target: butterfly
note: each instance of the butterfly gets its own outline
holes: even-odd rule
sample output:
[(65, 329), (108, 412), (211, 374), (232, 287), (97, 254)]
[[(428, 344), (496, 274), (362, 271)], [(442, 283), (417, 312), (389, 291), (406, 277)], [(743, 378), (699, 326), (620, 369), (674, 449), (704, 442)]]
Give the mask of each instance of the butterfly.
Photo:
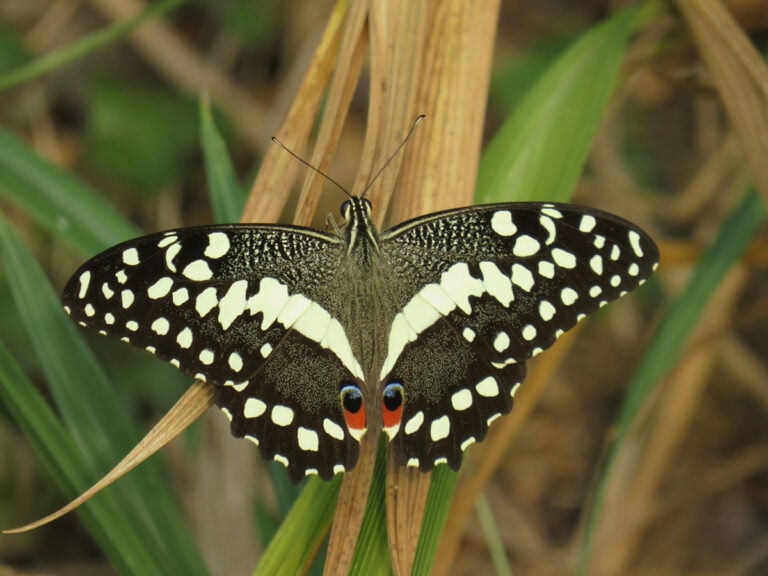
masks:
[(144, 349), (193, 377), (215, 386), (215, 402), (230, 421), (232, 434), (257, 444), (264, 458), (284, 464), (294, 482), (314, 473), (326, 480), (355, 466), (364, 434), (386, 433), (396, 462), (425, 472), (442, 463), (458, 470), (466, 447), (483, 440), (492, 422), (512, 409), (514, 394), (526, 375), (526, 361), (552, 345), (559, 336), (589, 314), (641, 285), (657, 267), (658, 251), (650, 236), (626, 220), (595, 209), (556, 203), (506, 203), (454, 209), (418, 217), (381, 232), (372, 224), (370, 200), (352, 195), (340, 207), (346, 225), (333, 233), (298, 226), (241, 224), (179, 228), (130, 240), (99, 254), (79, 268), (66, 285), (62, 298), (67, 313), (79, 324)]

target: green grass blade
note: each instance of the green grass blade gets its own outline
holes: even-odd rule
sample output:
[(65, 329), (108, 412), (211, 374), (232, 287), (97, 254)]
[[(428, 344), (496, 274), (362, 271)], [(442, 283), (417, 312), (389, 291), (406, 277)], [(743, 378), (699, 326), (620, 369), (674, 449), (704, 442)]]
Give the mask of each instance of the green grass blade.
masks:
[(645, 354), (633, 378), (618, 418), (614, 442), (607, 457), (595, 491), (594, 501), (587, 518), (580, 553), (578, 574), (586, 574), (592, 540), (602, 508), (613, 465), (631, 426), (649, 400), (663, 377), (673, 366), (679, 357), (687, 338), (699, 319), (713, 293), (728, 270), (739, 258), (766, 219), (765, 209), (757, 192), (753, 190), (745, 198), (722, 227), (715, 243), (704, 255), (698, 263), (687, 285), (670, 308)]
[(41, 158), (24, 143), (9, 132), (0, 128), (0, 195), (14, 204), (53, 234), (59, 236), (83, 254), (94, 254), (121, 241), (139, 235), (139, 231), (131, 224), (108, 202), (91, 189), (67, 173)]
[(306, 572), (309, 568), (317, 551), (326, 537), (332, 520), (342, 478), (337, 476), (328, 483), (315, 478), (310, 479), (267, 549), (254, 572), (253, 576), (292, 576)]
[(647, 3), (640, 7), (622, 11), (582, 36), (543, 74), (489, 144), (481, 160), (476, 195), (477, 203), (527, 200), (567, 201), (578, 182), (602, 116), (619, 78), (620, 67), (629, 39), (636, 29), (658, 10), (656, 3)]
[[(112, 387), (80, 336), (75, 326), (66, 316), (42, 271), (8, 224), (0, 220), (0, 251), (11, 293), (58, 408), (75, 444), (92, 471), (106, 472), (133, 447), (137, 439), (136, 432), (118, 394)], [(205, 569), (155, 463), (148, 462), (122, 479), (112, 488), (119, 496), (120, 510), (110, 521), (131, 532), (143, 547), (145, 555), (154, 559), (162, 566), (164, 573), (206, 574)]]
[(38, 58), (18, 68), (0, 76), (0, 91), (19, 84), (41, 75), (82, 57), (104, 45), (121, 38), (143, 22), (150, 18), (161, 15), (182, 4), (185, 0), (164, 0), (146, 8), (134, 17), (97, 31), (70, 45)]
[[(18, 424), (35, 449), (46, 468), (68, 497), (72, 498), (96, 480), (97, 476), (61, 424), (3, 344), (0, 342), (0, 400)], [(161, 574), (161, 568), (136, 540), (135, 535), (120, 519), (120, 507), (113, 492), (105, 492), (95, 497), (76, 511), (88, 529), (114, 567), (123, 573)]]
[(226, 144), (217, 129), (209, 103), (206, 98), (200, 102), (200, 113), (201, 135), (209, 193), (215, 222), (221, 223), (236, 222), (240, 219), (245, 202), (245, 195), (238, 181), (227, 150)]

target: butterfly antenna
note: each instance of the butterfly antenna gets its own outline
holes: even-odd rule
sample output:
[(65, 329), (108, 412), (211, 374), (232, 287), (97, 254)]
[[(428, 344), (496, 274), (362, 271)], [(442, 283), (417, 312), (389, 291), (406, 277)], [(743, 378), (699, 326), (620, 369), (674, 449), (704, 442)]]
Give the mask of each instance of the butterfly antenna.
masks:
[(375, 182), (381, 174), (395, 158), (410, 138), (420, 122), (426, 118), (426, 114), (420, 114), (415, 120), (404, 138), (391, 155), (371, 179), (364, 189), (360, 196), (360, 197), (364, 197), (367, 192)]
[(349, 197), (352, 195), (340, 184), (334, 179), (320, 169), (314, 166), (300, 157), (280, 141), (276, 136), (272, 136), (271, 140), (282, 148), (294, 158), (304, 165), (322, 176), (337, 187)]

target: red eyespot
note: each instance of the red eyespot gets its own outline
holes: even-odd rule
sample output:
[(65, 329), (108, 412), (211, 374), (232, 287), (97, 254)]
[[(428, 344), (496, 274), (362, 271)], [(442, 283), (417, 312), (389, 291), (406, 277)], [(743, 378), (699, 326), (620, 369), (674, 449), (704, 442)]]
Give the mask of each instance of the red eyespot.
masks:
[(392, 437), (396, 433), (400, 423), (402, 415), (403, 397), (403, 386), (398, 382), (391, 382), (385, 386), (382, 397), (382, 421), (383, 427)]
[(340, 394), (341, 401), (346, 422), (351, 434), (357, 438), (366, 430), (366, 413), (362, 395), (360, 389), (355, 385), (347, 385), (342, 388)]

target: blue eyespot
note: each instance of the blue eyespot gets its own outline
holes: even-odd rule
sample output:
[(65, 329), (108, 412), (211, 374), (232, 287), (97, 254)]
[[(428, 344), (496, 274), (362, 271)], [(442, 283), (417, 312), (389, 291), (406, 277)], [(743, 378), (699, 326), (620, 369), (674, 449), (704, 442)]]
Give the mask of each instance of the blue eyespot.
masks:
[(394, 411), (402, 406), (404, 395), (403, 386), (398, 382), (390, 382), (385, 387), (383, 391), (383, 403), (385, 408), (390, 411)]

